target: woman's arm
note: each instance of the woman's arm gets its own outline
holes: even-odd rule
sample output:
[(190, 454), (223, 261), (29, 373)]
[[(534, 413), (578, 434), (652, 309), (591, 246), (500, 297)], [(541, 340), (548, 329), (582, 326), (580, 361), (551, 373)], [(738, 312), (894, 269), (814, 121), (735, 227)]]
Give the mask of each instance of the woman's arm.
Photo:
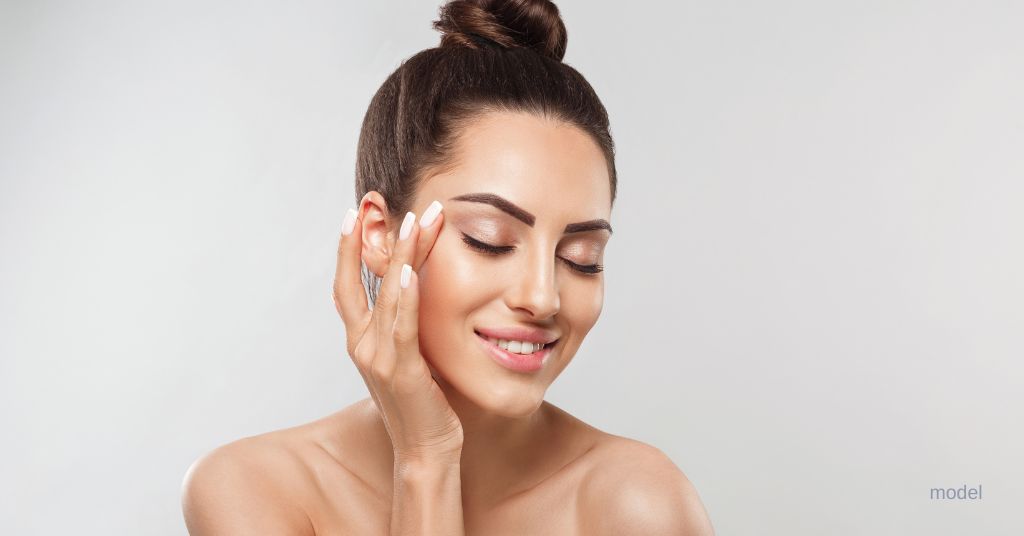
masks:
[(461, 474), (459, 461), (401, 459), (395, 458), (394, 493), (390, 532), (391, 536), (460, 536), (465, 535), (461, 493)]

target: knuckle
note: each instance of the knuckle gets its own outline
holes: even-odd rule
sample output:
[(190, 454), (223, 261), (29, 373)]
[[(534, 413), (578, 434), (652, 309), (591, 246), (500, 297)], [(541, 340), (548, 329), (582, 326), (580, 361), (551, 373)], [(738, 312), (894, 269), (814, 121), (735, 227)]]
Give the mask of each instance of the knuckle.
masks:
[(396, 343), (404, 345), (407, 345), (417, 340), (417, 332), (415, 328), (407, 326), (403, 323), (397, 323), (393, 331), (393, 336)]
[(395, 303), (395, 298), (386, 292), (380, 292), (376, 297), (375, 305), (375, 309), (380, 310), (386, 309), (392, 307)]
[(367, 356), (362, 354), (358, 354), (352, 358), (357, 367), (363, 370), (367, 370), (372, 363), (372, 356)]
[(365, 370), (372, 362), (373, 355), (371, 350), (357, 344), (349, 350), (349, 353), (356, 365)]
[(394, 375), (394, 366), (389, 360), (375, 359), (370, 369), (374, 379), (381, 382), (390, 383)]

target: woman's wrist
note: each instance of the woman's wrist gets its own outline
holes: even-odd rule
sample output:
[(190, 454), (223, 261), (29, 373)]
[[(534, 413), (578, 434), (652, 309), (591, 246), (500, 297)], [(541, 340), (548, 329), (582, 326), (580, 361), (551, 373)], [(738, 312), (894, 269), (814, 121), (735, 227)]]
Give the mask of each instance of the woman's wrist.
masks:
[(429, 475), (448, 472), (452, 469), (459, 469), (461, 462), (461, 450), (438, 453), (394, 453), (394, 466), (396, 475), (408, 473), (419, 475)]
[(421, 460), (404, 460), (396, 462), (394, 470), (395, 486), (406, 487), (412, 485), (430, 488), (444, 487), (448, 482), (458, 482), (461, 488), (461, 467), (459, 461)]
[(391, 536), (404, 536), (408, 535), (427, 536), (441, 535), (448, 536), (461, 536), (465, 534), (462, 506), (461, 485), (461, 468), (459, 458), (450, 456), (421, 457), (399, 456), (395, 454), (394, 493), (390, 532)]
[(436, 442), (430, 448), (419, 447), (414, 449), (402, 448), (394, 448), (393, 455), (396, 469), (404, 465), (420, 467), (445, 467), (459, 464), (461, 460), (463, 442), (461, 436)]

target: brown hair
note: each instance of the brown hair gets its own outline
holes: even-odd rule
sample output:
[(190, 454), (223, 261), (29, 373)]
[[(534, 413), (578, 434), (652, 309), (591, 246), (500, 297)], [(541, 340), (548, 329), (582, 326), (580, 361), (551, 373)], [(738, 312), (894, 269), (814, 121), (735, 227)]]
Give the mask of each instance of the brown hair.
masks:
[[(616, 194), (614, 151), (607, 112), (591, 85), (578, 71), (561, 61), (566, 51), (567, 33), (556, 5), (548, 0), (452, 0), (441, 7), (433, 28), (443, 33), (439, 46), (417, 53), (401, 63), (376, 92), (363, 119), (357, 150), (355, 185), (357, 202), (369, 191), (378, 191), (387, 203), (390, 218), (396, 220), (409, 210), (421, 179), (454, 167), (454, 146), (462, 129), (478, 116), (491, 111), (528, 112), (576, 126), (591, 136), (606, 156), (610, 181), (612, 205)], [(381, 280), (364, 266), (364, 280), (370, 279), (368, 292), (373, 303)]]

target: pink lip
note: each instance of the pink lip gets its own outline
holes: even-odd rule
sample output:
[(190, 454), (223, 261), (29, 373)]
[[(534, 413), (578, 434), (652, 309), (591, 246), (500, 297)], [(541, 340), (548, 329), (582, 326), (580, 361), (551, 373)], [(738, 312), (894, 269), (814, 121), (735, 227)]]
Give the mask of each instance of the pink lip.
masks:
[(558, 339), (558, 335), (543, 329), (523, 327), (515, 326), (517, 327), (497, 328), (492, 328), (478, 327), (475, 331), (487, 338), (492, 338), (506, 340), (513, 340), (545, 344), (552, 343)]
[(550, 346), (528, 355), (518, 354), (509, 352), (491, 343), (477, 333), (476, 337), (490, 356), (500, 365), (506, 368), (519, 372), (535, 372), (541, 369), (548, 356), (554, 348)]

